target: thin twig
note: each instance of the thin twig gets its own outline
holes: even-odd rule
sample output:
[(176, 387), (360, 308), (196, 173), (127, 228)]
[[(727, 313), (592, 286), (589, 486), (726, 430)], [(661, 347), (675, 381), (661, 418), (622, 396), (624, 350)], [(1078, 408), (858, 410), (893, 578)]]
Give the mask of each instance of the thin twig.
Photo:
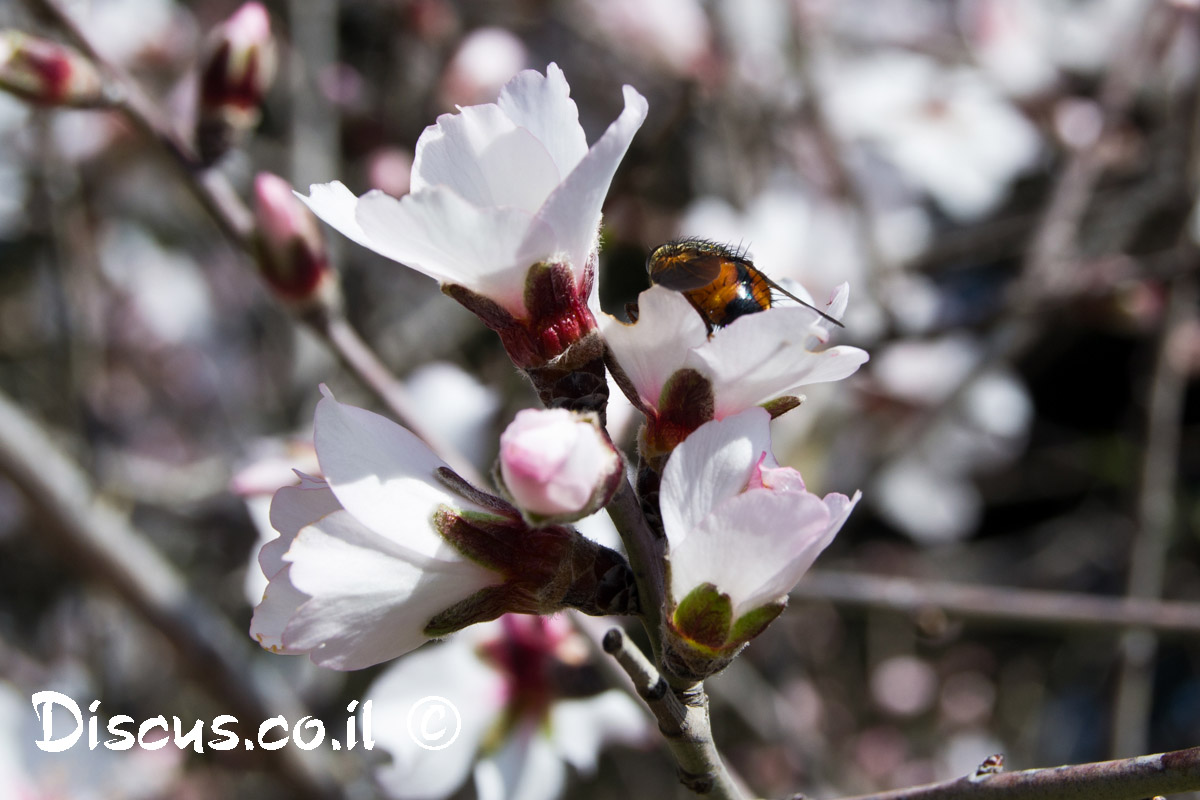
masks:
[(696, 684), (685, 692), (674, 691), (637, 646), (633, 644), (620, 628), (613, 628), (603, 638), (603, 647), (629, 675), (638, 693), (646, 703), (658, 722), (660, 731), (675, 758), (680, 781), (694, 793), (716, 800), (745, 800), (746, 794), (725, 768), (712, 737), (707, 697), (701, 684)]
[(791, 592), (792, 599), (826, 600), (837, 604), (912, 613), (934, 609), (970, 620), (1064, 628), (1082, 628), (1116, 632), (1123, 628), (1142, 627), (1164, 634), (1200, 634), (1200, 604), (1132, 598), (1106, 597), (1082, 594), (960, 584), (815, 570), (807, 575)]
[[(21, 491), (44, 524), (40, 531), (63, 552), (65, 561), (117, 594), (165, 636), (175, 651), (180, 669), (186, 671), (225, 709), (250, 726), (281, 713), (290, 721), (304, 717), (303, 705), (286, 682), (264, 664), (250, 660), (254, 649), (247, 636), (232, 629), (218, 611), (188, 590), (181, 574), (111, 508), (96, 500), (95, 492), (80, 468), (68, 459), (38, 425), (5, 396), (0, 394), (0, 472)], [(301, 797), (315, 798), (336, 796), (317, 752), (288, 747), (270, 754), (265, 760)]]
[(605, 509), (620, 534), (636, 583), (641, 613), (640, 618), (650, 640), (656, 663), (661, 661), (662, 647), (661, 636), (665, 605), (665, 541), (653, 531), (645, 518), (634, 490), (626, 476), (617, 492)]
[(376, 353), (357, 332), (342, 313), (323, 310), (317, 313), (304, 314), (303, 320), (335, 349), (343, 361), (387, 406), (396, 418), (422, 440), (462, 477), (477, 487), (486, 488), (489, 484), (468, 460), (438, 434), (420, 422), (421, 416), (403, 384), (394, 377)]
[[(255, 226), (254, 216), (221, 172), (205, 168), (189, 143), (183, 140), (155, 103), (147, 97), (138, 84), (120, 68), (102, 57), (84, 32), (55, 0), (26, 0), (29, 4), (60, 27), (72, 44), (90, 56), (107, 79), (114, 104), (146, 137), (155, 142), (169, 155), (181, 181), (190, 190), (232, 243), (254, 259)], [(404, 388), (369, 346), (337, 311), (328, 310), (321, 314), (305, 315), (304, 320), (337, 354), (343, 363), (373, 391), (399, 421), (419, 436), (461, 475), (477, 485), (486, 485), (468, 460), (443, 441), (431, 436), (430, 431), (419, 422), (419, 415), (407, 399)]]
[(1030, 800), (1074, 800), (1085, 797), (1089, 800), (1141, 800), (1156, 795), (1200, 789), (1200, 747), (1121, 760), (1012, 772), (986, 772), (943, 783), (858, 796), (844, 800)]
[[(1175, 499), (1183, 413), (1183, 403), (1188, 379), (1173, 362), (1171, 350), (1173, 337), (1181, 327), (1193, 318), (1197, 292), (1195, 277), (1190, 275), (1177, 280), (1171, 288), (1151, 384), (1147, 413), (1146, 445), (1138, 498), (1138, 528), (1132, 546), (1127, 593), (1132, 598), (1158, 598), (1162, 593), (1167, 554), (1175, 513)], [(1157, 639), (1148, 629), (1140, 628), (1126, 632), (1122, 640), (1121, 669), (1114, 706), (1113, 750), (1115, 755), (1128, 755), (1145, 751), (1148, 744), (1148, 729)]]

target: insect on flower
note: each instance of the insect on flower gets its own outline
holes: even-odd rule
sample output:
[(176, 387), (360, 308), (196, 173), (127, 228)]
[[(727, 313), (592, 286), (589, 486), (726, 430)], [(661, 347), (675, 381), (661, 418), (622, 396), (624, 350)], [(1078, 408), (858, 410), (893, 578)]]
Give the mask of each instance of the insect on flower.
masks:
[(773, 292), (778, 292), (813, 310), (826, 320), (842, 328), (842, 323), (784, 289), (755, 267), (744, 251), (704, 239), (684, 239), (669, 242), (660, 246), (652, 252), (647, 261), (647, 269), (651, 282), (682, 293), (705, 321), (709, 329), (728, 325), (743, 315), (767, 310), (774, 302)]

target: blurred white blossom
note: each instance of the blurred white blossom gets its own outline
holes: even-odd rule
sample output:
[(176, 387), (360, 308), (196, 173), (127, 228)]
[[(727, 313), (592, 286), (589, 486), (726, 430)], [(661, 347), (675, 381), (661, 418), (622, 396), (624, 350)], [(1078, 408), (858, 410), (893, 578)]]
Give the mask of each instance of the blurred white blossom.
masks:
[(462, 39), (442, 74), (439, 91), (442, 106), (447, 109), (494, 102), (504, 85), (528, 65), (527, 49), (519, 38), (509, 30), (497, 27), (487, 27), (473, 30)]
[(932, 59), (912, 52), (883, 51), (861, 58), (844, 58), (823, 63), (825, 98), (833, 125), (843, 137), (870, 145), (899, 170), (913, 186), (928, 193), (949, 216), (962, 221), (973, 220), (994, 209), (1006, 197), (1011, 181), (1035, 164), (1042, 148), (1036, 128), (980, 73), (965, 67), (944, 68)]
[[(374, 732), (378, 748), (392, 755), (392, 763), (377, 770), (376, 777), (387, 796), (401, 800), (435, 800), (452, 795), (473, 772), (477, 795), (483, 800), (552, 800), (564, 791), (567, 764), (585, 774), (594, 772), (601, 749), (612, 742), (638, 746), (647, 741), (651, 730), (646, 714), (628, 694), (614, 689), (583, 697), (565, 697), (555, 678), (583, 663), (588, 649), (565, 619), (507, 615), (496, 621), (468, 628), (443, 643), (405, 657), (381, 675), (363, 697), (373, 703)], [(453, 743), (439, 750), (421, 749), (404, 722), (415, 703), (431, 695), (449, 700), (459, 712), (461, 727)]]

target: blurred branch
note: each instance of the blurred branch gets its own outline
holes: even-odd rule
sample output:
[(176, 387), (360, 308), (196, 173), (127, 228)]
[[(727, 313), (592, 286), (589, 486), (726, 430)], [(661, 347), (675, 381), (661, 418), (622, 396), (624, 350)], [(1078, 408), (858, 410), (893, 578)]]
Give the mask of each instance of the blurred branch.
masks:
[(91, 58), (106, 80), (105, 90), (114, 108), (122, 113), (142, 134), (155, 141), (167, 154), (180, 177), (227, 237), (241, 248), (249, 251), (253, 244), (254, 223), (252, 213), (239, 199), (231, 186), (220, 174), (206, 169), (191, 145), (185, 141), (161, 110), (126, 72), (101, 54), (84, 31), (56, 0), (25, 0), (28, 6), (59, 28), (72, 44)]
[(1161, 633), (1200, 635), (1200, 605), (1147, 599), (1106, 597), (1082, 594), (981, 586), (815, 570), (806, 575), (790, 595), (793, 599), (830, 601), (836, 604), (888, 610), (905, 613), (937, 610), (974, 620), (1048, 626), (1113, 630), (1126, 627), (1141, 627)]
[[(191, 145), (184, 141), (168, 120), (131, 77), (100, 55), (85, 33), (55, 0), (27, 0), (29, 5), (59, 26), (73, 44), (92, 58), (109, 81), (109, 90), (115, 105), (140, 131), (170, 155), (180, 178), (231, 241), (253, 259), (255, 255), (256, 230), (253, 215), (226, 178), (219, 172), (205, 168)], [(399, 421), (424, 441), (461, 475), (477, 485), (487, 485), (466, 458), (422, 424), (403, 387), (339, 311), (326, 309), (320, 314), (303, 315), (302, 319), (336, 352), (343, 363), (371, 389)]]
[(620, 628), (613, 628), (604, 636), (603, 647), (629, 675), (639, 695), (646, 703), (659, 724), (659, 728), (676, 761), (678, 774), (682, 783), (694, 793), (716, 800), (744, 800), (745, 794), (725, 768), (712, 738), (707, 696), (700, 682), (682, 692), (673, 690), (637, 646), (631, 642)]
[(1007, 800), (1070, 800), (1083, 796), (1093, 800), (1139, 800), (1161, 794), (1200, 789), (1200, 747), (1122, 760), (1004, 773), (984, 766), (974, 775), (943, 783), (852, 797), (843, 800), (985, 800), (992, 798)]
[(288, 73), (290, 78), (291, 130), (290, 177), (294, 185), (305, 186), (315, 182), (327, 181), (337, 174), (339, 147), (339, 116), (337, 107), (326, 98), (317, 84), (323, 74), (335, 68), (337, 64), (338, 37), (336, 0), (288, 0), (287, 6), (291, 44)]
[[(1193, 320), (1197, 298), (1195, 276), (1186, 276), (1172, 284), (1152, 377), (1147, 412), (1146, 445), (1138, 497), (1138, 527), (1132, 546), (1127, 592), (1132, 598), (1158, 598), (1162, 593), (1167, 556), (1175, 513), (1175, 498), (1187, 377), (1174, 362), (1172, 350), (1175, 337), (1181, 328)], [(1148, 629), (1139, 628), (1127, 632), (1122, 639), (1120, 674), (1114, 707), (1113, 751), (1116, 756), (1144, 752), (1148, 745), (1148, 729), (1153, 687), (1153, 672), (1158, 640)]]
[[(1146, 75), (1157, 65), (1179, 22), (1195, 12), (1176, 3), (1158, 3), (1150, 5), (1138, 30), (1109, 67), (1098, 97), (1104, 122), (1091, 144), (1077, 149), (1057, 176), (1049, 199), (1034, 228), (1009, 309), (990, 336), (978, 362), (947, 396), (888, 441), (874, 469), (917, 447), (946, 411), (954, 407), (978, 378), (1000, 364), (1013, 362), (1040, 340), (1052, 320), (1030, 312), (1040, 308), (1052, 308), (1056, 299), (1078, 289), (1078, 276), (1066, 273), (1077, 264), (1077, 235), (1105, 165), (1102, 150), (1115, 122), (1127, 114)], [(1194, 259), (1186, 259), (1187, 269), (1194, 269)]]
[[(272, 671), (256, 678), (264, 666), (251, 661), (252, 646), (246, 634), (233, 630), (218, 611), (187, 589), (183, 576), (109, 506), (97, 501), (94, 490), (80, 468), (67, 458), (36, 422), (25, 414), (5, 396), (0, 394), (0, 472), (22, 492), (44, 524), (40, 531), (62, 552), (63, 560), (121, 597), (166, 638), (175, 652), (181, 670), (187, 672), (227, 711), (249, 726), (282, 713), (286, 719), (300, 719), (306, 712), (286, 681)], [(302, 798), (336, 797), (315, 751), (287, 748), (265, 755), (265, 762)]]
[(1103, 117), (1101, 128), (1090, 143), (1075, 150), (1060, 172), (1034, 234), (1022, 268), (1020, 294), (1023, 299), (1058, 293), (1071, 285), (1073, 277), (1067, 272), (1075, 260), (1079, 227), (1090, 203), (1093, 191), (1105, 167), (1103, 151), (1115, 123), (1126, 115), (1145, 77), (1158, 64), (1182, 17), (1193, 12), (1176, 3), (1154, 3), (1149, 6), (1138, 29), (1108, 66), (1098, 100)]

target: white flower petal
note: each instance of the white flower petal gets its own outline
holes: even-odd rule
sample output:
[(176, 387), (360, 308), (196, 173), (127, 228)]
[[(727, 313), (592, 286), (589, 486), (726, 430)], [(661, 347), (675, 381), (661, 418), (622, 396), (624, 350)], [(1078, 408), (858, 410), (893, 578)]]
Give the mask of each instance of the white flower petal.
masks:
[(632, 383), (643, 405), (648, 408), (657, 408), (666, 379), (684, 364), (690, 350), (703, 344), (707, 338), (706, 326), (700, 316), (680, 293), (661, 287), (653, 287), (638, 295), (639, 318), (637, 324), (625, 324), (607, 314), (600, 315), (598, 322), (607, 344), (623, 371)]
[(528, 721), (506, 738), (500, 751), (480, 760), (476, 767), (476, 787), (478, 800), (554, 800), (561, 796), (566, 780), (565, 766), (535, 721)]
[(314, 439), (321, 467), (334, 493), (345, 509), (370, 530), (413, 552), (429, 557), (449, 557), (453, 550), (431, 526), (434, 513), (441, 505), (482, 510), (451, 494), (436, 483), (435, 470), (446, 465), (414, 435), (402, 427), (377, 414), (337, 402), (328, 392), (316, 408)]
[(745, 489), (755, 466), (764, 452), (770, 460), (769, 414), (761, 408), (752, 408), (727, 419), (707, 422), (687, 437), (671, 454), (664, 470), (660, 490), (660, 505), (665, 533), (670, 544), (673, 574), (676, 550), (713, 510)]
[(273, 575), (264, 592), (261, 600), (255, 608), (250, 627), (250, 635), (264, 648), (278, 653), (301, 654), (304, 650), (291, 650), (285, 646), (283, 639), (287, 625), (300, 607), (309, 600), (309, 596), (299, 591), (292, 585), (289, 573), (291, 568), (285, 565), (283, 569), (276, 571)]
[[(380, 675), (367, 691), (363, 699), (372, 701), (373, 728), (377, 747), (392, 755), (392, 763), (376, 770), (376, 779), (389, 797), (406, 800), (431, 800), (447, 797), (460, 787), (469, 775), (483, 739), (495, 725), (504, 707), (504, 687), (501, 675), (478, 658), (474, 648), (479, 639), (478, 630), (497, 630), (493, 622), (468, 629), (441, 644), (432, 645), (402, 658)], [(418, 745), (409, 730), (409, 715), (419, 701), (430, 696), (441, 697), (453, 704), (461, 724), (453, 744), (438, 750), (428, 750)], [(439, 728), (444, 724), (448, 729), (454, 720), (432, 720)]]
[(564, 177), (544, 144), (529, 130), (519, 127), (495, 103), (461, 108), (457, 114), (444, 114), (422, 134), (417, 144), (412, 175), (411, 191), (417, 193), (439, 186), (451, 189), (469, 203), (478, 207), (510, 206), (534, 213)]
[[(537, 216), (554, 231), (554, 239), (565, 251), (565, 255), (576, 275), (580, 275), (594, 248), (601, 216), (601, 209), (612, 179), (634, 136), (644, 121), (648, 112), (648, 102), (635, 89), (626, 85), (623, 90), (625, 103), (623, 111), (546, 201)], [(529, 236), (541, 235), (536, 227)]]
[(687, 364), (712, 377), (716, 399), (715, 417), (719, 419), (747, 408), (793, 392), (804, 385), (840, 380), (854, 373), (868, 358), (867, 353), (859, 348), (841, 345), (817, 352), (807, 349), (814, 324), (814, 316), (810, 309), (794, 308), (772, 308), (760, 313), (745, 315), (726, 327), (717, 331), (705, 345), (694, 350), (688, 357)]
[(569, 88), (562, 70), (552, 62), (547, 68), (545, 77), (533, 70), (524, 71), (515, 76), (501, 92), (496, 104), (516, 125), (527, 130), (543, 144), (557, 166), (561, 176), (566, 176), (572, 171), (588, 151), (585, 134), (578, 121), (578, 111), (574, 101), (570, 99)]
[(312, 184), (309, 189), (309, 197), (296, 192), (296, 196), (306, 204), (313, 213), (347, 237), (359, 244), (372, 249), (376, 249), (357, 221), (356, 212), (359, 199), (341, 182), (336, 181), (324, 184)]
[(283, 632), (283, 644), (288, 651), (307, 651), (315, 664), (338, 669), (357, 669), (394, 658), (418, 647), (428, 639), (422, 629), (437, 614), (486, 586), (498, 583), (501, 577), (466, 560), (414, 563), (401, 548), (369, 530), (347, 512), (339, 510), (301, 531), (288, 553), (289, 575), (294, 587), (312, 598), (298, 609)]
[(680, 546), (672, 540), (670, 549), (672, 594), (677, 602), (699, 585), (710, 582), (732, 599), (734, 619), (747, 611), (785, 595), (833, 538), (825, 534), (830, 526), (830, 512), (818, 497), (809, 493), (787, 493), (758, 489), (748, 491), (726, 501), (705, 517)]
[(462, 285), (499, 303), (516, 316), (524, 316), (524, 277), (529, 267), (550, 253), (552, 236), (544, 224), (536, 222), (529, 212), (513, 207), (478, 208), (446, 187), (433, 187), (416, 194), (410, 194), (398, 200), (380, 192), (369, 192), (358, 201), (357, 219), (369, 240), (366, 245), (383, 255), (407, 265), (443, 283)]
[(341, 508), (340, 503), (324, 482), (313, 483), (312, 479), (305, 485), (284, 487), (277, 490), (271, 502), (269, 515), (270, 525), (281, 534), (263, 546), (257, 558), (263, 574), (269, 578), (284, 567), (284, 556), (298, 532), (304, 527)]
[(649, 741), (651, 730), (646, 712), (634, 699), (621, 690), (612, 689), (592, 697), (576, 700), (564, 700), (553, 704), (550, 713), (550, 729), (552, 743), (563, 759), (580, 771), (589, 774), (595, 772), (600, 752), (607, 743), (641, 745)]

